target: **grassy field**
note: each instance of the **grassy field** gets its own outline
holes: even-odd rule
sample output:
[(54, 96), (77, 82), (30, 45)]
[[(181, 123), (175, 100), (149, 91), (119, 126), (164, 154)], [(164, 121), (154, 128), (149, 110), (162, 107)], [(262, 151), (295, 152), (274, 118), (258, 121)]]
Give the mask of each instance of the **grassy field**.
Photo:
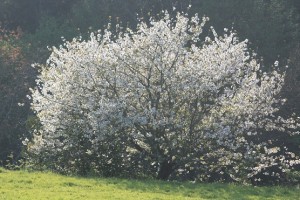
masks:
[(300, 199), (300, 190), (295, 187), (263, 187), (241, 186), (230, 184), (204, 184), (182, 183), (174, 183), (158, 181), (153, 181), (149, 180), (145, 181), (117, 179), (89, 178), (67, 177), (51, 173), (30, 172), (20, 171), (8, 171), (0, 168), (0, 200), (14, 200), (19, 199), (32, 200), (36, 199), (41, 200), (45, 199), (58, 200), (93, 199), (91, 200), (104, 199), (132, 199), (136, 200), (147, 199), (170, 199), (168, 200), (185, 199), (189, 200), (196, 199), (236, 199), (240, 200), (245, 199), (288, 199), (295, 200)]

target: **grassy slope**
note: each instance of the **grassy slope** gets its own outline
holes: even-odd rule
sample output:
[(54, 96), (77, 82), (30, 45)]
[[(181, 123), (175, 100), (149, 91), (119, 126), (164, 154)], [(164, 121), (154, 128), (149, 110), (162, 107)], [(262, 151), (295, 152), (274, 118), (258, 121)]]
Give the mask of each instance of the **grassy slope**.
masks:
[(295, 200), (300, 199), (300, 190), (293, 187), (289, 188), (277, 187), (260, 187), (240, 186), (229, 184), (203, 184), (181, 183), (173, 183), (157, 181), (145, 181), (114, 179), (79, 178), (71, 177), (67, 177), (51, 173), (33, 173), (22, 171), (7, 171), (0, 168), (0, 200), (6, 200), (23, 199), (27, 200), (40, 199), (52, 199), (56, 200), (79, 199), (133, 199), (135, 200), (146, 199), (215, 199), (288, 199)]

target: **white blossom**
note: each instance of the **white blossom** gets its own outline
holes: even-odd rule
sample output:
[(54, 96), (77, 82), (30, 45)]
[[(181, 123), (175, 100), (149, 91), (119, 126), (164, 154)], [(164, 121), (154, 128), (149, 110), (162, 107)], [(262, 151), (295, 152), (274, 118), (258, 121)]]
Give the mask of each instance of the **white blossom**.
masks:
[[(250, 139), (258, 134), (263, 134), (262, 130), (275, 130), (295, 134), (293, 130), (300, 126), (294, 119), (285, 119), (273, 116), (283, 102), (278, 96), (284, 82), (284, 75), (276, 71), (262, 74), (260, 64), (250, 54), (247, 49), (247, 41), (238, 41), (236, 34), (225, 29), (227, 35), (219, 36), (212, 27), (213, 37), (206, 37), (204, 44), (199, 37), (208, 18), (204, 17), (201, 23), (197, 15), (189, 20), (185, 14), (178, 13), (174, 19), (166, 11), (162, 20), (151, 19), (150, 24), (139, 22), (136, 32), (132, 30), (116, 33), (116, 39), (112, 39), (114, 34), (108, 29), (90, 35), (90, 40), (84, 41), (78, 39), (68, 42), (58, 48), (54, 48), (45, 66), (41, 66), (41, 73), (36, 81), (37, 87), (31, 90), (32, 108), (41, 123), (41, 129), (35, 135), (29, 148), (35, 155), (44, 150), (51, 152), (68, 151), (80, 143), (77, 138), (82, 138), (91, 145), (82, 150), (84, 155), (103, 154), (100, 150), (103, 141), (114, 143), (110, 138), (117, 136), (124, 139), (123, 145), (127, 146), (126, 151), (129, 155), (139, 153), (147, 154), (154, 159), (149, 165), (156, 167), (166, 158), (170, 158), (170, 162), (184, 162), (177, 170), (180, 174), (190, 167), (189, 162), (195, 162), (198, 167), (202, 162), (208, 167), (207, 176), (210, 176), (209, 171), (217, 170), (222, 174), (221, 166), (228, 166), (232, 178), (239, 180), (243, 170), (247, 172), (247, 177), (253, 176), (263, 169), (274, 164), (272, 155), (278, 152), (278, 147), (268, 148), (267, 143), (255, 144)], [(112, 163), (114, 158), (108, 158), (108, 163)], [(265, 148), (265, 154), (258, 153)], [(294, 160), (291, 165), (300, 161)], [(205, 178), (199, 175), (199, 180)], [(233, 170), (232, 166), (239, 166)]]

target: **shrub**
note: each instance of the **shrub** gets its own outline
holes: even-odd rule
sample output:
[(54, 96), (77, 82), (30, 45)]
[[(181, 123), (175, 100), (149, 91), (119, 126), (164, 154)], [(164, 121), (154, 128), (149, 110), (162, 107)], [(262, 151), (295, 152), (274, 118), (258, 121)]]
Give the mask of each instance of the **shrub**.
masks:
[(285, 101), (278, 96), (284, 81), (284, 73), (277, 72), (278, 63), (274, 63), (274, 70), (267, 73), (261, 71), (259, 64), (247, 49), (247, 41), (239, 41), (233, 31), (226, 30), (224, 35), (219, 37), (212, 27), (213, 36), (202, 41), (200, 35), (207, 18), (199, 19), (197, 15), (189, 19), (185, 13), (179, 13), (172, 18), (165, 10), (161, 20), (151, 18), (149, 23), (140, 21), (135, 32), (129, 29), (124, 30), (117, 25), (115, 35), (108, 29), (91, 34), (90, 40), (86, 41), (75, 39), (58, 48), (54, 48), (46, 66), (40, 68), (41, 73), (36, 81), (38, 85), (32, 92), (32, 107), (41, 124), (41, 128), (34, 131), (33, 141), (27, 145), (33, 163), (40, 163), (58, 171), (85, 174), (92, 172), (109, 175), (155, 176), (160, 179), (186, 179), (216, 181), (221, 180), (247, 182), (266, 169), (279, 165), (282, 171), (299, 163), (299, 157), (288, 160), (278, 153), (280, 149), (263, 140), (263, 135), (270, 131), (280, 131), (289, 134), (297, 134), (294, 130), (300, 124), (292, 118), (286, 119), (276, 115), (277, 110)]

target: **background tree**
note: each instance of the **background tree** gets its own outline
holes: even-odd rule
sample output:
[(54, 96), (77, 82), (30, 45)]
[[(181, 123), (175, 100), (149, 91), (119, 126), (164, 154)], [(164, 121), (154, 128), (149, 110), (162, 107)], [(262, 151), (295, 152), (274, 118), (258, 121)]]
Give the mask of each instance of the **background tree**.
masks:
[[(0, 105), (1, 103), (0, 112), (0, 156), (1, 164), (5, 165), (11, 162), (16, 163), (20, 158), (21, 146), (22, 148), (21, 140), (30, 134), (26, 130), (26, 121), (31, 112), (29, 108), (29, 102), (26, 96), (29, 91), (29, 85), (33, 80), (30, 75), (33, 71), (25, 58), (20, 38), (22, 34), (21, 30), (11, 31), (1, 28), (0, 29), (0, 71), (1, 69), (0, 78)], [(25, 106), (18, 106), (19, 103)]]

